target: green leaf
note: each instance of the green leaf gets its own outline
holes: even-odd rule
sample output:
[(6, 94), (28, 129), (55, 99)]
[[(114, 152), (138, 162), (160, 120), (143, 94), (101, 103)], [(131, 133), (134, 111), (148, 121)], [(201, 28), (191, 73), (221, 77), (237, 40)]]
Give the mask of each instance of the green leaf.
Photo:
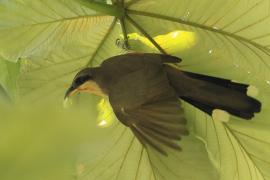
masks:
[(220, 173), (220, 179), (230, 179), (232, 176), (235, 179), (269, 179), (269, 174), (268, 170), (269, 166), (269, 151), (268, 151), (270, 143), (269, 134), (269, 123), (265, 121), (266, 117), (259, 117), (250, 122), (244, 122), (239, 119), (233, 118), (227, 123), (220, 122), (207, 116), (203, 113), (195, 110), (190, 105), (186, 105), (187, 117), (192, 120), (192, 130), (195, 135), (205, 143), (209, 154), (209, 156), (215, 166)]
[(66, 47), (66, 49), (56, 48), (46, 57), (38, 56), (29, 58), (24, 60), (20, 82), (20, 89), (21, 97), (27, 101), (36, 102), (50, 101), (61, 104), (66, 90), (69, 86), (75, 74), (81, 69), (90, 65), (96, 65), (100, 63), (101, 59), (105, 59), (123, 51), (116, 46), (114, 37), (119, 35), (120, 31), (116, 24), (116, 20), (112, 23), (104, 23), (93, 29), (89, 29), (88, 39), (92, 43), (83, 44), (84, 41), (75, 43)]
[[(185, 52), (175, 53), (184, 59), (183, 64), (188, 67), (188, 70), (199, 72), (216, 76), (220, 76), (253, 84), (259, 84), (267, 88), (268, 86), (270, 65), (268, 60), (270, 55), (269, 40), (268, 36), (269, 30), (265, 25), (269, 22), (268, 13), (268, 1), (247, 1), (243, 0), (237, 1), (223, 1), (219, 0), (214, 2), (210, 1), (200, 2), (199, 6), (197, 1), (192, 1), (179, 3), (179, 1), (173, 1), (167, 6), (164, 0), (160, 0), (153, 3), (150, 1), (134, 1), (135, 3), (129, 6), (129, 13), (131, 18), (144, 30), (140, 31), (141, 35), (144, 32), (152, 37), (177, 30), (186, 30), (194, 32), (199, 37), (196, 47), (192, 48)], [(127, 32), (135, 32), (139, 30), (129, 19), (127, 27), (130, 28)], [(208, 10), (205, 12), (206, 6)], [(222, 66), (218, 65), (222, 62)]]
[[(218, 175), (214, 170), (208, 158), (203, 144), (199, 140), (192, 136), (186, 137), (179, 143), (184, 150), (181, 152), (176, 152), (168, 149), (169, 153), (169, 157), (166, 157), (154, 151), (144, 149), (142, 146), (127, 127), (123, 127), (119, 122), (115, 122), (112, 127), (99, 129), (103, 132), (104, 136), (90, 142), (83, 147), (80, 154), (80, 157), (76, 166), (81, 168), (77, 175), (79, 179), (138, 179), (142, 180), (157, 179), (161, 178), (168, 179), (217, 179)], [(191, 169), (197, 173), (191, 173)]]
[[(127, 35), (135, 33), (144, 38), (144, 42), (152, 43), (151, 48), (138, 40), (134, 39), (129, 40), (131, 50), (172, 53), (182, 58), (183, 62), (180, 68), (191, 71), (230, 79), (255, 86), (259, 90), (258, 98), (263, 104), (262, 112), (249, 122), (233, 117), (226, 123), (211, 118), (188, 104), (184, 105), (191, 135), (179, 142), (184, 152), (177, 153), (173, 152), (168, 158), (158, 156), (155, 152), (143, 150), (141, 146), (128, 129), (116, 122), (111, 128), (95, 129), (101, 133), (96, 135), (82, 149), (77, 164), (77, 175), (79, 179), (130, 179), (144, 179), (148, 180), (167, 179), (190, 179), (253, 180), (270, 179), (270, 153), (269, 149), (270, 139), (269, 118), (270, 92), (270, 33), (269, 0), (226, 0), (205, 1), (193, 0), (188, 1), (180, 0), (154, 0), (134, 0), (124, 1), (127, 15), (123, 21), (117, 21), (114, 17), (102, 16), (75, 1), (53, 0), (46, 1), (14, 0), (0, 2), (0, 55), (10, 60), (15, 60), (23, 56), (23, 72), (20, 77), (20, 91), (23, 99), (32, 102), (42, 102), (47, 101), (60, 104), (66, 89), (70, 84), (75, 73), (85, 66), (96, 66), (106, 58), (126, 51), (114, 45), (118, 37), (127, 40)], [(194, 46), (177, 51), (171, 51), (177, 44), (165, 46), (159, 43), (154, 37), (168, 34), (176, 31), (185, 31), (194, 33), (198, 38)], [(123, 1), (113, 0), (115, 4)]]
[(0, 56), (11, 61), (15, 61), (21, 58), (26, 58), (35, 55), (40, 55), (44, 56), (49, 54), (51, 50), (57, 47), (64, 49), (70, 44), (76, 44), (77, 42), (88, 45), (92, 43), (91, 33), (93, 32), (88, 30), (90, 29), (95, 30), (98, 25), (107, 24), (112, 22), (113, 18), (99, 14), (92, 10), (83, 6), (76, 1), (72, 0), (48, 0), (44, 1), (20, 0), (14, 0), (10, 1), (0, 1), (0, 40), (1, 38), (0, 47)]

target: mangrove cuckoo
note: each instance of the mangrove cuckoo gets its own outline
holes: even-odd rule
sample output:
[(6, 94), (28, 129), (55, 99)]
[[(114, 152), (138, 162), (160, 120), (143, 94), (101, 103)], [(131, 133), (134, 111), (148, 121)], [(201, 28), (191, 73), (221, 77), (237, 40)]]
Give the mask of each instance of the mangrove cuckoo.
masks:
[(116, 116), (121, 123), (130, 128), (133, 133), (143, 146), (149, 146), (155, 149), (162, 154), (167, 155), (165, 147), (169, 147), (178, 150), (182, 150), (175, 141), (181, 139), (181, 136), (189, 134), (185, 126), (186, 120), (179, 99), (186, 101), (209, 115), (216, 109), (220, 109), (226, 111), (231, 114), (246, 119), (251, 119), (255, 112), (259, 112), (261, 108), (261, 103), (257, 100), (247, 95), (247, 89), (248, 85), (233, 82), (229, 80), (195, 73), (182, 71), (172, 64), (178, 63), (182, 60), (174, 56), (150, 53), (130, 53), (109, 58), (102, 63), (99, 67), (90, 68), (86, 68), (77, 73), (70, 87), (66, 93), (66, 98), (78, 92), (86, 92), (102, 96), (108, 96), (109, 101)]

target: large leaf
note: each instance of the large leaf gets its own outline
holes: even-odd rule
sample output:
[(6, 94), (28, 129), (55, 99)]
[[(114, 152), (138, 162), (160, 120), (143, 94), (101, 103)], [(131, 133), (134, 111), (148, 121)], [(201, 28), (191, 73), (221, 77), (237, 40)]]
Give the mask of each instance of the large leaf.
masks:
[[(33, 57), (23, 60), (24, 64), (22, 71), (22, 75), (20, 81), (21, 92), (21, 96), (29, 101), (53, 100), (53, 102), (61, 103), (63, 99), (63, 95), (70, 84), (75, 74), (82, 68), (87, 66), (91, 64), (98, 64), (100, 61), (100, 59), (105, 59), (122, 50), (115, 46), (115, 40), (111, 36), (115, 36), (119, 35), (120, 31), (117, 27), (115, 20), (112, 25), (104, 24), (99, 26), (95, 29), (88, 34), (90, 43), (86, 44), (81, 43), (74, 43), (65, 49), (61, 49), (57, 48), (44, 58), (40, 56)], [(108, 38), (108, 32), (110, 35)]]
[[(235, 80), (239, 78), (242, 81), (247, 81), (254, 84), (259, 83), (265, 87), (268, 85), (270, 63), (268, 59), (270, 54), (268, 35), (270, 30), (266, 27), (270, 20), (268, 7), (269, 1), (247, 1), (243, 0), (235, 1), (224, 1), (220, 0), (214, 1), (180, 1), (172, 0), (167, 6), (165, 0), (159, 0), (154, 3), (151, 1), (138, 1), (130, 7), (130, 16), (135, 22), (140, 27), (151, 37), (180, 29), (185, 29), (194, 32), (198, 35), (199, 39), (197, 47), (193, 48), (186, 52), (181, 52), (180, 56), (185, 60), (184, 63), (191, 66), (193, 71), (217, 75), (220, 73), (224, 76)], [(130, 25), (131, 31), (135, 31), (134, 26)], [(222, 66), (216, 65), (222, 62)], [(132, 21), (127, 21), (133, 24)], [(238, 73), (241, 69), (241, 74)], [(207, 6), (207, 12), (205, 9)], [(202, 67), (200, 66), (206, 64)]]
[[(144, 180), (167, 179), (192, 179), (196, 180), (207, 179), (217, 179), (218, 175), (217, 172), (213, 171), (213, 167), (207, 156), (204, 146), (199, 140), (192, 136), (185, 138), (181, 141), (181, 146), (184, 150), (181, 152), (176, 152), (169, 150), (170, 155), (167, 157), (161, 155), (156, 152), (145, 150), (139, 142), (129, 130), (128, 128), (124, 127), (117, 122), (112, 128), (107, 129), (108, 132), (104, 138), (100, 138), (87, 144), (82, 147), (80, 159), (78, 159), (77, 166), (80, 170), (77, 175), (79, 179), (137, 179)], [(192, 173), (196, 170), (196, 174)]]
[(60, 47), (64, 49), (70, 44), (80, 42), (80, 45), (91, 44), (94, 38), (90, 35), (95, 31), (97, 32), (96, 27), (100, 24), (107, 24), (112, 22), (112, 18), (98, 14), (94, 11), (81, 5), (78, 1), (70, 0), (48, 0), (44, 1), (20, 0), (14, 0), (10, 1), (0, 1), (0, 40), (1, 38), (0, 47), (0, 56), (1, 56), (8, 60), (16, 60), (19, 58), (25, 58), (30, 56), (39, 54), (42, 55), (49, 54), (50, 51), (56, 47)]
[[(188, 1), (182, 0), (148, 0), (133, 0), (125, 1), (128, 17), (119, 26), (113, 17), (96, 17), (96, 21), (92, 21), (96, 12), (90, 10), (81, 5), (76, 1), (46, 1), (47, 6), (43, 6), (45, 1), (16, 0), (10, 1), (1, 1), (0, 12), (0, 36), (3, 40), (0, 44), (0, 52), (3, 57), (15, 59), (19, 57), (25, 57), (23, 65), (23, 72), (20, 83), (21, 94), (23, 98), (32, 102), (49, 101), (56, 103), (60, 103), (66, 88), (69, 84), (73, 76), (79, 69), (89, 65), (97, 65), (107, 57), (121, 53), (122, 49), (115, 45), (116, 39), (135, 33), (145, 37), (154, 44), (150, 47), (139, 40), (134, 39), (130, 41), (131, 49), (136, 45), (140, 50), (156, 52), (165, 51), (172, 54), (171, 47), (156, 43), (155, 37), (177, 31), (186, 31), (193, 32), (198, 38), (194, 46), (173, 53), (183, 59), (182, 68), (192, 71), (231, 79), (241, 82), (250, 83), (259, 90), (258, 98), (263, 102), (263, 112), (251, 121), (245, 122), (234, 117), (227, 123), (209, 117), (189, 105), (185, 105), (191, 136), (180, 142), (184, 150), (174, 157), (175, 153), (168, 158), (157, 156), (154, 152), (143, 150), (131, 133), (120, 124), (116, 124), (111, 128), (99, 131), (107, 135), (102, 138), (96, 135), (96, 140), (92, 140), (82, 148), (81, 159), (78, 160), (78, 177), (86, 179), (126, 179), (130, 177), (140, 179), (235, 179), (270, 179), (269, 171), (270, 167), (270, 152), (268, 151), (270, 142), (269, 111), (270, 74), (269, 67), (270, 44), (269, 13), (269, 1), (265, 0), (227, 0), (205, 1), (193, 0)], [(71, 9), (67, 10), (67, 4), (72, 4)], [(45, 7), (52, 7), (56, 14)], [(123, 36), (120, 26), (125, 27)], [(27, 30), (26, 36), (20, 36)], [(32, 26), (37, 21), (41, 24)], [(51, 33), (54, 29), (58, 33)], [(121, 2), (117, 0), (112, 2)], [(21, 9), (25, 11), (16, 11)]]

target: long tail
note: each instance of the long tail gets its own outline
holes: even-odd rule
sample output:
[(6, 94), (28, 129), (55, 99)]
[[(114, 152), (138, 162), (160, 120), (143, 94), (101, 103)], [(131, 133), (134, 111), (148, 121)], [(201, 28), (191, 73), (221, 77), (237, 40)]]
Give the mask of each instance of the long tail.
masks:
[(226, 111), (233, 115), (246, 119), (250, 119), (254, 117), (254, 113), (260, 112), (261, 108), (261, 103), (257, 100), (247, 95), (247, 89), (248, 85), (244, 84), (236, 83), (226, 79), (218, 78), (189, 72), (185, 72), (173, 67), (168, 65), (164, 65), (169, 79), (171, 84), (174, 88), (180, 98), (196, 107), (210, 115), (214, 109), (221, 109)]

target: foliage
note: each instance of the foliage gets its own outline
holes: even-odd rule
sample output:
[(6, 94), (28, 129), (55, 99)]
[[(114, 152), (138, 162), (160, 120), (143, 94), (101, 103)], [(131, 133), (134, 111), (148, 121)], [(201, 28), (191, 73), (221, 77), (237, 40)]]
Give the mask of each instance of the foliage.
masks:
[[(270, 130), (269, 114), (270, 72), (270, 29), (268, 28), (270, 21), (269, 13), (270, 1), (266, 0), (203, 0), (169, 0), (128, 0), (124, 1), (127, 15), (123, 25), (115, 18), (89, 8), (75, 0), (1, 0), (0, 5), (0, 57), (9, 61), (0, 60), (0, 81), (3, 88), (13, 99), (19, 93), (20, 103), (31, 103), (31, 107), (37, 104), (43, 104), (48, 106), (52, 104), (60, 106), (65, 91), (77, 71), (86, 66), (96, 66), (108, 57), (125, 52), (121, 46), (116, 46), (115, 42), (118, 38), (124, 43), (128, 34), (137, 34), (139, 38), (130, 38), (130, 50), (158, 52), (162, 50), (180, 57), (184, 60), (179, 66), (183, 69), (251, 84), (259, 90), (258, 98), (263, 104), (262, 112), (249, 122), (233, 117), (227, 123), (211, 118), (188, 104), (184, 105), (191, 135), (179, 142), (184, 150), (180, 153), (172, 152), (168, 158), (162, 157), (154, 152), (144, 150), (128, 129), (124, 127), (116, 121), (108, 128), (99, 128), (95, 126), (90, 130), (91, 137), (82, 147), (76, 160), (77, 168), (77, 179), (138, 179), (142, 180), (173, 179), (188, 179), (253, 180), (270, 179)], [(74, 137), (65, 133), (71, 130), (73, 125), (81, 128), (85, 127), (81, 120), (88, 120), (96, 123), (94, 116), (89, 117), (84, 113), (76, 113), (76, 118), (70, 118), (62, 114), (58, 116), (56, 112), (48, 113), (47, 119), (44, 112), (31, 117), (31, 111), (25, 110), (29, 114), (24, 117), (17, 114), (9, 116), (4, 112), (7, 117), (1, 119), (1, 127), (7, 126), (6, 130), (2, 129), (1, 134), (10, 145), (0, 142), (0, 148), (8, 145), (9, 149), (1, 148), (1, 169), (5, 178), (21, 177), (21, 171), (30, 180), (31, 174), (24, 165), (28, 163), (33, 164), (46, 162), (46, 156), (50, 157), (50, 153), (38, 149), (43, 142), (48, 143), (48, 147), (55, 156), (65, 151), (64, 147), (54, 150), (54, 142), (49, 141), (60, 133), (60, 137)], [(177, 49), (179, 45), (186, 44), (186, 40), (180, 39), (166, 46), (159, 44), (150, 44), (158, 41), (156, 37), (165, 37), (174, 31), (184, 31), (196, 35), (196, 43), (187, 48)], [(52, 133), (47, 133), (44, 128), (50, 129), (50, 125), (59, 118), (76, 121), (63, 128), (58, 124)], [(36, 173), (32, 178), (45, 175), (50, 175), (51, 169), (43, 173), (43, 166), (36, 166)], [(92, 113), (96, 113), (95, 100), (85, 103)], [(81, 142), (80, 138), (68, 144), (73, 149)], [(54, 172), (63, 172), (64, 165), (56, 167)], [(80, 137), (84, 136), (85, 129), (81, 132), (74, 132)], [(29, 135), (23, 133), (26, 127), (30, 128)], [(30, 149), (29, 153), (23, 154), (25, 146)], [(63, 153), (65, 157), (70, 157), (70, 150), (67, 154)], [(67, 163), (65, 158), (58, 163)], [(46, 121), (46, 126), (38, 126)], [(49, 164), (56, 164), (49, 159)], [(14, 141), (9, 140), (12, 135)], [(122, 1), (114, 0), (113, 3)], [(124, 26), (125, 31), (120, 30)]]

